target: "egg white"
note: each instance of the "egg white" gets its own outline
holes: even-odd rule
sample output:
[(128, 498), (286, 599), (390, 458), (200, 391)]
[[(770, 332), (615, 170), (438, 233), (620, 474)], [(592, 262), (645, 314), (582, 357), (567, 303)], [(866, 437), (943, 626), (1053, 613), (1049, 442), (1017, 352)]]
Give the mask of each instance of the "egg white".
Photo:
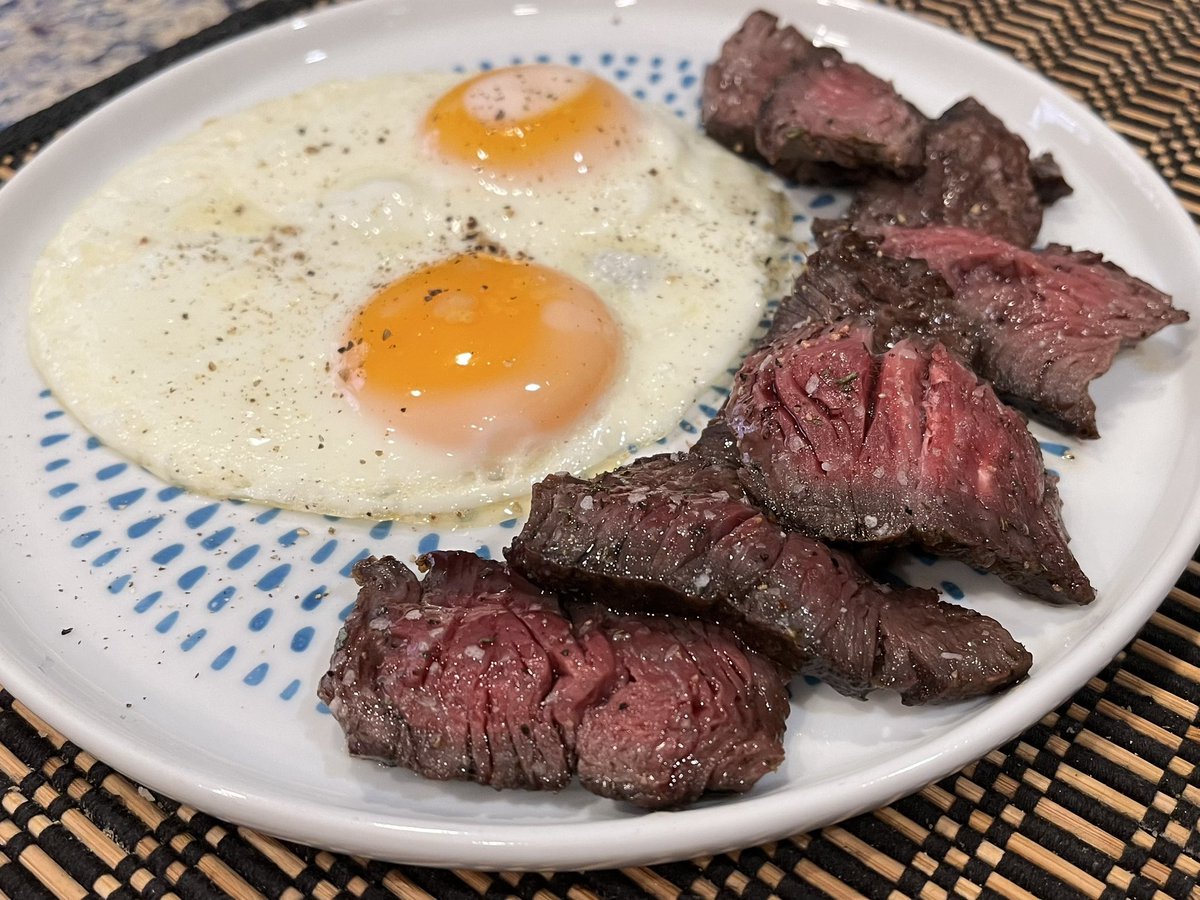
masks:
[[(419, 127), (424, 110), (459, 78), (444, 74), (405, 74), (359, 82), (331, 83), (218, 120), (130, 165), (74, 212), (36, 266), (30, 316), (32, 357), (60, 401), (101, 440), (165, 479), (199, 492), (342, 516), (406, 517), (472, 509), (525, 495), (531, 483), (551, 471), (589, 472), (667, 433), (704, 387), (724, 378), (776, 291), (782, 233), (790, 226), (785, 200), (763, 173), (708, 141), (666, 110), (645, 108), (644, 139), (601, 172), (525, 185), (485, 184), (469, 169), (428, 159)], [(411, 439), (356, 404), (339, 377), (339, 350), (354, 312), (382, 286), (410, 270), (484, 243), (579, 278), (603, 298), (622, 331), (623, 361), (614, 385), (573, 431), (481, 460)]]

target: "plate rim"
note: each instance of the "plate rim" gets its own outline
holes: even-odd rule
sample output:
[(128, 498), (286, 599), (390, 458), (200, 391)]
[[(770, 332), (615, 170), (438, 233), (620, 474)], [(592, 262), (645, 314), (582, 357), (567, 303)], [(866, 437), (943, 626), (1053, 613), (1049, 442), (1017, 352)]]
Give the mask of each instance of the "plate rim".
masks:
[[(215, 770), (205, 778), (190, 778), (196, 767), (182, 771), (169, 760), (139, 754), (139, 748), (122, 737), (122, 727), (90, 711), (67, 704), (36, 676), (0, 655), (0, 680), (13, 696), (44, 721), (128, 777), (220, 817), (306, 844), (413, 864), (518, 869), (576, 869), (652, 863), (749, 846), (882, 806), (980, 757), (1022, 731), (1068, 697), (1118, 653), (1160, 603), (1200, 541), (1200, 505), (1192, 504), (1170, 540), (1146, 567), (1141, 602), (1118, 607), (1094, 626), (1087, 642), (1057, 662), (1051, 673), (1031, 679), (981, 706), (932, 743), (937, 752), (909, 749), (888, 761), (822, 780), (825, 796), (783, 825), (801, 787), (790, 786), (772, 793), (717, 805), (596, 822), (545, 824), (514, 823), (432, 828), (425, 824), (382, 821), (348, 807), (334, 807), (351, 839), (340, 844), (320, 827), (306, 824), (329, 816), (332, 807), (320, 802), (291, 797), (274, 815), (259, 812), (277, 800)], [(838, 7), (915, 28), (920, 34), (962, 43), (986, 55), (1009, 76), (1054, 93), (1056, 99), (1098, 129), (1120, 158), (1142, 168), (1172, 225), (1190, 234), (1193, 252), (1200, 249), (1200, 236), (1163, 178), (1091, 110), (1044, 77), (997, 50), (894, 9), (848, 0), (805, 4), (803, 0), (777, 0), (780, 12), (806, 5)], [(118, 107), (137, 102), (144, 88), (190, 77), (229, 53), (244, 52), (247, 45), (295, 30), (298, 18), (315, 30), (350, 16), (372, 17), (397, 4), (392, 0), (362, 0), (313, 12), (293, 15), (210, 48), (177, 63), (110, 100), (72, 126), (67, 133), (85, 134)], [(73, 147), (56, 139), (0, 191), (0, 220), (15, 186), (19, 194), (38, 177), (25, 174), (49, 169)], [(587, 849), (564, 847), (563, 828), (588, 831)], [(961, 736), (962, 727), (981, 721), (996, 727), (975, 729), (987, 735)], [(853, 786), (857, 801), (846, 805), (842, 794)], [(434, 0), (414, 0), (413, 13)]]

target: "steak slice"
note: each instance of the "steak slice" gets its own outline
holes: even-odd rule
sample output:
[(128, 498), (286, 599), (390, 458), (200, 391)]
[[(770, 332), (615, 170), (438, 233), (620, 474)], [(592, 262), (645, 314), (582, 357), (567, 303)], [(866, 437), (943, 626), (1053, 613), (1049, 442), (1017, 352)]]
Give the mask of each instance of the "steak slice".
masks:
[(813, 226), (820, 248), (808, 257), (805, 269), (797, 279), (792, 292), (781, 301), (765, 341), (781, 335), (796, 327), (853, 318), (873, 324), (877, 343), (888, 347), (912, 335), (936, 339), (967, 361), (975, 359), (981, 339), (977, 329), (965, 323), (956, 306), (954, 294), (942, 276), (932, 271), (923, 260), (883, 256), (878, 241), (830, 220), (817, 220)]
[(684, 805), (707, 791), (744, 792), (783, 761), (782, 737), (789, 708), (786, 679), (781, 669), (768, 659), (745, 649), (729, 632), (717, 625), (675, 617), (655, 618), (616, 614), (599, 605), (580, 604), (567, 607), (582, 640), (598, 633), (608, 641), (616, 660), (616, 684), (603, 703), (588, 708), (580, 724), (576, 740), (579, 778), (584, 787), (596, 794), (650, 808)]
[(744, 481), (752, 494), (784, 525), (829, 540), (871, 544), (914, 542), (931, 553), (952, 557), (992, 572), (1019, 589), (1052, 602), (1089, 603), (1095, 595), (1069, 550), (1054, 477), (1045, 472), (1038, 446), (1021, 417), (940, 344), (902, 340), (882, 354), (874, 353), (874, 329), (862, 323), (796, 328), (747, 357), (736, 379), (724, 416), (737, 437)]
[(891, 84), (837, 55), (806, 63), (778, 79), (761, 109), (755, 132), (755, 145), (760, 155), (781, 174), (802, 181), (813, 180), (813, 166), (835, 167), (845, 172), (844, 180), (856, 180), (854, 173), (883, 169), (900, 176), (915, 176), (922, 165), (925, 117), (895, 91)]
[(717, 60), (706, 69), (702, 93), (701, 120), (708, 135), (733, 151), (742, 154), (754, 154), (755, 134), (760, 110), (778, 79), (809, 60), (837, 53), (832, 50), (819, 50), (802, 34), (790, 26), (780, 28), (775, 15), (759, 10), (751, 13), (736, 32), (727, 39)]
[(986, 232), (1023, 247), (1032, 246), (1041, 227), (1044, 205), (1071, 191), (1050, 154), (1044, 154), (1032, 162), (1027, 144), (975, 99), (969, 97), (951, 107), (925, 129), (923, 169), (913, 181), (880, 176), (862, 187), (846, 216), (859, 229), (870, 233), (891, 225), (914, 227), (930, 224), (954, 225)]
[(469, 780), (499, 788), (562, 789), (575, 770), (574, 733), (585, 710), (606, 695), (614, 681), (612, 649), (599, 633), (580, 641), (554, 598), (496, 565), (467, 554), (436, 554), (423, 582), (395, 558), (369, 559), (355, 564), (354, 575), (362, 589), (318, 691), (345, 732), (350, 753), (409, 768), (428, 778)]
[(947, 283), (954, 296), (955, 322), (946, 322), (977, 341), (968, 359), (978, 373), (992, 382), (996, 390), (1038, 417), (1071, 434), (1088, 438), (1098, 437), (1094, 403), (1087, 390), (1091, 381), (1109, 370), (1119, 349), (1134, 345), (1168, 325), (1188, 320), (1188, 312), (1173, 308), (1170, 297), (1095, 253), (1052, 244), (1037, 252), (965, 228), (931, 226), (926, 228), (888, 228), (879, 249), (893, 259), (921, 260)]
[(686, 621), (614, 615), (594, 603), (565, 613), (555, 597), (541, 591), (501, 564), (461, 552), (434, 552), (419, 560), (429, 570), (422, 581), (392, 557), (360, 561), (353, 572), (362, 589), (318, 691), (344, 730), (350, 753), (404, 766), (430, 778), (472, 780), (498, 788), (561, 789), (578, 769), (585, 788), (648, 808), (682, 805), (710, 790), (746, 790), (783, 760), (782, 737), (788, 704), (784, 675), (772, 662), (749, 651), (719, 626)]
[(794, 27), (780, 27), (778, 17), (760, 10), (751, 13), (723, 45), (719, 58), (705, 70), (700, 117), (708, 135), (737, 153), (769, 162), (782, 174), (799, 181), (829, 184), (858, 183), (879, 169), (911, 175), (920, 168), (923, 116), (895, 92), (891, 85), (856, 64), (846, 62), (835, 48), (815, 46)]
[(861, 696), (876, 688), (893, 688), (907, 704), (952, 700), (995, 692), (1025, 676), (1032, 658), (997, 622), (970, 609), (939, 601), (933, 591), (887, 587), (874, 582), (852, 558), (802, 534), (787, 532), (768, 519), (749, 499), (740, 483), (731, 434), (720, 423), (711, 425), (690, 453), (648, 456), (588, 482), (565, 474), (550, 475), (534, 487), (529, 520), (506, 553), (510, 565), (546, 588), (608, 598), (608, 603), (641, 612), (685, 614), (728, 625), (747, 643), (793, 671), (819, 675), (843, 693)]

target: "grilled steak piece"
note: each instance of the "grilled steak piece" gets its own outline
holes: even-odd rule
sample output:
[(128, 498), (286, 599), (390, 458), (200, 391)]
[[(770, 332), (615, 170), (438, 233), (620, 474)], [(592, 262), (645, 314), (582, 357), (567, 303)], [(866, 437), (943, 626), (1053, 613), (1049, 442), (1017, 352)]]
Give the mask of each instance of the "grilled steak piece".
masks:
[(1116, 353), (1167, 325), (1188, 320), (1187, 312), (1172, 308), (1169, 297), (1095, 254), (1050, 244), (1044, 251), (1029, 251), (967, 229), (933, 226), (920, 229), (886, 228), (884, 238), (871, 238), (826, 219), (813, 224), (820, 246), (777, 311), (770, 337), (813, 322), (830, 322), (849, 316), (875, 323), (877, 339), (889, 346), (909, 335), (937, 339), (963, 359), (1005, 399), (1039, 419), (1078, 437), (1096, 437), (1095, 406), (1088, 393), (1089, 382), (1108, 370)]
[(861, 230), (872, 232), (889, 225), (916, 227), (932, 223), (960, 226), (986, 232), (1026, 248), (1034, 243), (1041, 226), (1045, 204), (1071, 191), (1050, 155), (1044, 153), (1034, 165), (1025, 142), (975, 99), (969, 97), (956, 104), (925, 129), (923, 171), (912, 181), (881, 177), (870, 181), (860, 190), (846, 217)]
[(1079, 437), (1098, 437), (1094, 403), (1088, 393), (1088, 384), (1109, 369), (1118, 350), (1132, 346), (1170, 324), (1186, 321), (1189, 314), (1172, 306), (1170, 297), (1095, 253), (1053, 244), (1034, 252), (968, 229), (933, 226), (921, 229), (887, 229), (879, 249), (892, 259), (923, 260), (953, 291), (958, 328), (979, 338), (969, 361), (978, 373), (992, 382), (996, 390), (1035, 415)]
[(718, 60), (706, 69), (702, 95), (701, 119), (708, 135), (738, 153), (764, 159), (782, 174), (800, 181), (828, 184), (856, 183), (879, 170), (911, 175), (920, 168), (923, 116), (895, 92), (891, 85), (857, 65), (845, 61), (835, 48), (815, 46), (793, 27), (779, 27), (778, 17), (760, 10), (752, 13), (725, 43)]
[(1032, 662), (1028, 652), (997, 622), (966, 608), (938, 601), (933, 591), (879, 586), (849, 556), (801, 534), (787, 532), (768, 519), (748, 498), (739, 480), (731, 433), (717, 422), (689, 453), (646, 457), (588, 482), (565, 474), (551, 475), (534, 487), (529, 520), (506, 554), (511, 565), (539, 584), (557, 590), (599, 596), (635, 611), (680, 613), (726, 624), (750, 645), (792, 670), (821, 676), (842, 693), (860, 696), (876, 688), (893, 688), (907, 704), (953, 700), (995, 692), (1023, 678)]
[(940, 344), (902, 340), (882, 354), (874, 353), (875, 336), (870, 325), (858, 323), (798, 327), (748, 356), (735, 380), (724, 418), (737, 437), (744, 483), (763, 506), (785, 525), (830, 540), (873, 544), (914, 542), (931, 553), (952, 557), (991, 571), (1019, 589), (1054, 603), (1089, 603), (1095, 594), (1068, 548), (1054, 477), (1044, 471), (1040, 451), (1021, 417)]
[(608, 642), (615, 657), (615, 686), (602, 703), (589, 708), (580, 723), (576, 740), (579, 780), (588, 791), (650, 808), (684, 805), (707, 791), (744, 792), (783, 761), (782, 737), (789, 706), (785, 674), (773, 662), (744, 648), (729, 632), (718, 626), (694, 620), (614, 614), (600, 605), (572, 604), (567, 607), (582, 640), (598, 633)]
[(725, 42), (718, 60), (707, 68), (703, 82), (701, 117), (706, 132), (714, 139), (738, 153), (754, 154), (755, 134), (760, 110), (778, 79), (806, 62), (836, 54), (834, 50), (818, 49), (803, 35), (791, 26), (779, 27), (777, 17), (760, 9), (751, 13), (736, 32)]
[(837, 55), (818, 61), (804, 64), (778, 79), (762, 107), (755, 132), (755, 145), (760, 155), (781, 174), (802, 181), (813, 180), (812, 166), (834, 166), (845, 173), (843, 181), (855, 180), (854, 172), (867, 173), (882, 169), (909, 178), (921, 170), (925, 117), (896, 93), (891, 84)]
[(784, 676), (772, 662), (746, 650), (720, 627), (691, 622), (615, 615), (594, 604), (580, 607), (573, 622), (557, 601), (502, 565), (463, 552), (435, 552), (421, 558), (428, 571), (423, 581), (392, 557), (361, 561), (353, 572), (362, 589), (318, 691), (345, 732), (350, 753), (407, 767), (429, 778), (472, 780), (498, 788), (561, 789), (578, 767), (583, 785), (597, 793), (650, 808), (681, 805), (709, 790), (746, 790), (783, 760), (782, 737), (788, 706)]
[(611, 648), (598, 632), (580, 641), (554, 598), (504, 571), (503, 567), (466, 554), (437, 554), (423, 582), (393, 557), (361, 561), (353, 572), (362, 589), (318, 692), (345, 731), (350, 753), (409, 768), (428, 778), (471, 780), (499, 788), (560, 789), (567, 784), (575, 767), (574, 733), (585, 710), (610, 691), (614, 666)]
[(791, 293), (781, 301), (766, 337), (767, 341), (798, 326), (832, 322), (849, 317), (873, 324), (877, 341), (888, 347), (909, 336), (923, 336), (938, 340), (966, 360), (974, 360), (981, 339), (976, 329), (965, 327), (948, 283), (921, 260), (897, 259), (883, 255), (876, 240), (845, 227), (844, 223), (818, 219), (813, 226), (820, 246), (810, 256)]

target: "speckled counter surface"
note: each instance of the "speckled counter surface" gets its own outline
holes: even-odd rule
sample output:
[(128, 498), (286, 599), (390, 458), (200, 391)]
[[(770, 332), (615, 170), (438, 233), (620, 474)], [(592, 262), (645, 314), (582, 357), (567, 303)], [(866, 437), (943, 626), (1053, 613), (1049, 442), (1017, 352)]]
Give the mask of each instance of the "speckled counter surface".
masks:
[(255, 5), (255, 0), (8, 0), (0, 4), (0, 129), (48, 107), (82, 88), (88, 87), (146, 57), (225, 19), (232, 13)]
[[(1200, 561), (1193, 560), (1150, 621), (1129, 645), (1075, 694), (1024, 733), (953, 775), (883, 808), (826, 828), (732, 853), (662, 865), (590, 872), (483, 872), (399, 866), (290, 844), (224, 821), (146, 790), (55, 731), (0, 687), (0, 898), (318, 897), (325, 898), (526, 898), (532, 900), (623, 898), (919, 897), (924, 898), (1200, 898)], [(885, 0), (893, 5), (1006, 51), (1088, 103), (1157, 167), (1195, 218), (1200, 216), (1200, 8), (1195, 0)], [(292, 0), (0, 0), (0, 183), (43, 141), (106, 98), (180, 57), (311, 4)]]

